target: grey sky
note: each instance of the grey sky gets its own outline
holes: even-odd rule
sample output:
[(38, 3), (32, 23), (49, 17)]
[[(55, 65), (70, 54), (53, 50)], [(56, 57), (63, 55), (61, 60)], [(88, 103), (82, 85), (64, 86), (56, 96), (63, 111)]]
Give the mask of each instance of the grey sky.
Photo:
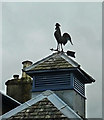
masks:
[(101, 16), (102, 16), (101, 12), (102, 8), (101, 7), (101, 3), (93, 3), (95, 2), (90, 3), (86, 2), (86, 3), (77, 2), (59, 3), (55, 2), (55, 3), (39, 3), (33, 2), (29, 3), (23, 2), (19, 3), (7, 2), (9, 3), (4, 2), (2, 6), (2, 89), (4, 92), (5, 88), (4, 83), (9, 79), (11, 79), (13, 74), (20, 74), (21, 76), (22, 61), (27, 60), (31, 60), (35, 62), (53, 53), (48, 49), (52, 48), (56, 48), (56, 42), (53, 35), (55, 22), (59, 22), (61, 24), (61, 28), (62, 32), (68, 32), (72, 36), (72, 40), (74, 44), (72, 47), (69, 43), (66, 45), (64, 49), (66, 50), (71, 49), (69, 50), (74, 50), (76, 52), (76, 56), (75, 61), (77, 61), (85, 71), (89, 73), (96, 81), (96, 82), (90, 85), (87, 85), (86, 93), (87, 101), (87, 116), (89, 117), (96, 118), (100, 118), (102, 114), (102, 108), (101, 110), (102, 103), (101, 99), (102, 95), (102, 59), (102, 38), (101, 40), (102, 35), (101, 34), (102, 20)]

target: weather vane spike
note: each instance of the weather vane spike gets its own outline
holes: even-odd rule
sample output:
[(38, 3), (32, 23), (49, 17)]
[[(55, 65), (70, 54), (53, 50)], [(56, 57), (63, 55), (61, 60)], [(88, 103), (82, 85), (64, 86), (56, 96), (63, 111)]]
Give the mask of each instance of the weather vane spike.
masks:
[[(64, 47), (69, 40), (72, 46), (73, 44), (71, 38), (71, 37), (68, 33), (64, 33), (62, 36), (61, 33), (60, 26), (61, 26), (58, 22), (57, 24), (56, 22), (55, 27), (56, 25), (54, 35), (57, 42), (57, 47), (58, 48), (54, 49), (53, 48), (49, 50), (53, 51), (64, 52), (63, 50), (63, 46), (62, 45), (64, 45)], [(75, 52), (71, 51), (68, 51), (64, 53), (67, 53), (68, 56), (75, 57)], [(60, 51), (60, 47), (61, 45), (61, 50)]]

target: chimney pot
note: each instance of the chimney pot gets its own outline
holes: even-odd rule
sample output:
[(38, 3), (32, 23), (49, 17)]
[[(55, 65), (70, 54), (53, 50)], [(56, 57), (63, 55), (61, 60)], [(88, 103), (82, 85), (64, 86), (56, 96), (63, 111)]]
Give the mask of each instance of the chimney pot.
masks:
[(19, 75), (13, 75), (14, 80), (15, 79), (19, 79)]
[(27, 67), (33, 64), (32, 63), (32, 62), (28, 60), (22, 62), (23, 66), (23, 67)]

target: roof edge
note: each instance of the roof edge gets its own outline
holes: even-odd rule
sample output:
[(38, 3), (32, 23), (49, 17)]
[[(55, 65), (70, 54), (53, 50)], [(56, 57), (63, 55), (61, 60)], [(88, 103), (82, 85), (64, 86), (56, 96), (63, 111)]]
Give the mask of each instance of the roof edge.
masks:
[[(92, 82), (95, 82), (95, 79), (92, 78), (89, 74), (86, 73), (84, 70), (81, 69), (81, 68), (78, 68), (81, 74), (84, 74), (85, 75), (87, 80), (89, 81), (88, 83), (92, 83)], [(90, 79), (88, 80), (88, 79)], [(90, 80), (90, 81), (89, 81)]]
[(18, 101), (7, 95), (0, 91), (0, 93), (9, 99), (13, 100), (15, 102), (20, 105), (22, 104)]
[(75, 61), (68, 56), (64, 54), (66, 53), (60, 53), (61, 55), (65, 60), (73, 65), (73, 67), (80, 67), (80, 65)]

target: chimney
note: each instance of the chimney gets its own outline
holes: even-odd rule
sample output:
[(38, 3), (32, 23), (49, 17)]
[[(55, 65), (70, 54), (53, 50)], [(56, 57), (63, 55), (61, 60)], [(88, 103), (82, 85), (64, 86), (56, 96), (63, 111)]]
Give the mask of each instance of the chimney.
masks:
[[(21, 103), (23, 103), (29, 100), (30, 98), (31, 100), (31, 92), (30, 92), (32, 88), (32, 81), (31, 77), (24, 72), (22, 72), (22, 76), (20, 79), (19, 76), (20, 75), (14, 74), (12, 79), (7, 81), (6, 81), (5, 85), (6, 83), (7, 89), (6, 87), (7, 95), (8, 95)], [(22, 61), (23, 67), (23, 68), (28, 67), (33, 63), (30, 61), (24, 61), (23, 63)]]
[[(23, 66), (23, 69), (30, 66), (31, 64), (32, 66), (32, 62), (27, 60), (22, 62)], [(28, 76), (23, 70), (22, 72), (22, 78), (30, 78), (29, 74)]]

